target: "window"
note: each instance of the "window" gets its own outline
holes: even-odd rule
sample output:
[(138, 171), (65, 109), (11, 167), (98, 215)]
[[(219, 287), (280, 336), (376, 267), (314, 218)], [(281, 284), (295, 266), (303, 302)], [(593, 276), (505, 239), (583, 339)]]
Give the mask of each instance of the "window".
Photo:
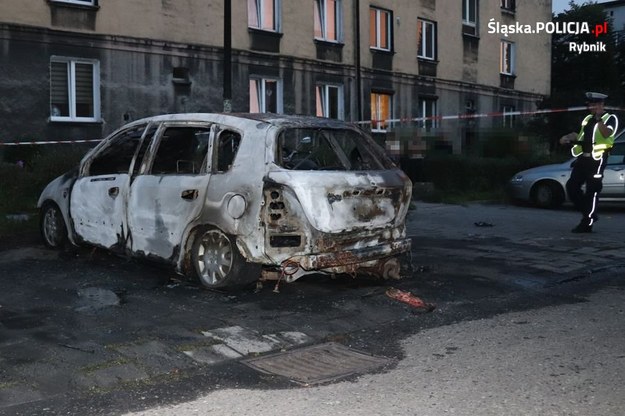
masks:
[(372, 131), (384, 132), (389, 125), (388, 120), (392, 118), (392, 94), (372, 92), (371, 95), (371, 103)]
[(279, 23), (279, 0), (248, 0), (248, 25), (249, 27), (262, 30), (278, 32), (280, 30)]
[(502, 40), (500, 50), (500, 73), (506, 75), (515, 75), (515, 44), (512, 42)]
[(280, 134), (278, 142), (277, 163), (284, 168), (292, 170), (334, 170), (339, 171), (376, 170), (388, 167), (386, 163), (371, 150), (370, 144), (364, 136), (354, 130), (309, 128), (291, 128), (283, 130)]
[(98, 2), (97, 0), (50, 0), (54, 3), (65, 3), (83, 5), (93, 6), (97, 6)]
[(174, 67), (172, 74), (172, 81), (174, 84), (185, 85), (191, 85), (190, 73), (189, 68), (183, 67)]
[(108, 145), (97, 153), (90, 162), (86, 176), (110, 175), (120, 173), (128, 173), (137, 148), (141, 142), (142, 137), (147, 125), (141, 125), (120, 132), (115, 137), (111, 138)]
[(200, 172), (204, 166), (205, 158), (207, 154), (210, 132), (209, 128), (201, 127), (170, 127), (165, 130), (160, 140), (157, 151), (154, 158), (152, 169), (152, 174), (196, 174)]
[(438, 127), (437, 112), (437, 100), (432, 98), (419, 98), (419, 118), (424, 118), (419, 123), (419, 125), (427, 130)]
[(463, 33), (475, 36), (479, 33), (477, 32), (478, 20), (478, 0), (462, 0), (462, 15)]
[(625, 143), (616, 142), (610, 151), (607, 161), (607, 165), (620, 165), (625, 164)]
[(514, 127), (516, 119), (516, 115), (515, 114), (516, 111), (514, 106), (505, 105), (502, 112), (503, 114), (503, 127), (507, 127), (509, 128)]
[(391, 12), (389, 11), (371, 7), (370, 10), (370, 48), (375, 49), (390, 51), (392, 46), (391, 17)]
[(508, 11), (515, 11), (515, 0), (501, 0), (501, 8)]
[(232, 131), (226, 130), (219, 133), (217, 140), (217, 147), (216, 160), (212, 165), (214, 172), (227, 172), (232, 166), (240, 145), (241, 135)]
[(338, 85), (316, 85), (316, 116), (337, 119), (344, 119), (343, 87)]
[(100, 95), (99, 91), (100, 85), (99, 65), (98, 61), (69, 58), (53, 57), (50, 64), (50, 121), (100, 121)]
[(426, 20), (418, 19), (418, 26), (417, 24), (418, 57), (435, 61), (436, 57), (437, 36), (436, 31), (436, 23)]
[(282, 113), (282, 88), (281, 81), (276, 79), (268, 79), (262, 78), (254, 79), (250, 79), (250, 113)]
[(334, 42), (340, 41), (341, 7), (341, 0), (314, 0), (314, 33), (315, 39)]

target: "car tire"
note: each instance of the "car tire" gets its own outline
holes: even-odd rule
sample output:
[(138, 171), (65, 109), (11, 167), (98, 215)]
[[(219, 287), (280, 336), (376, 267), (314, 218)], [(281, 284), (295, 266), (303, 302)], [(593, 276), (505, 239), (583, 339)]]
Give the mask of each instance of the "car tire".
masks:
[(256, 281), (260, 278), (260, 265), (248, 262), (240, 253), (236, 244), (234, 237), (227, 234), (216, 228), (207, 228), (198, 232), (192, 246), (191, 259), (194, 271), (201, 284), (209, 289), (222, 288), (234, 289), (242, 287)]
[(62, 214), (58, 206), (52, 202), (45, 202), (40, 211), (40, 231), (45, 245), (50, 248), (57, 249), (63, 249), (67, 242), (67, 228)]
[(564, 192), (558, 184), (545, 181), (537, 183), (533, 188), (531, 193), (532, 197), (532, 202), (537, 206), (543, 208), (557, 208), (563, 204), (564, 200)]

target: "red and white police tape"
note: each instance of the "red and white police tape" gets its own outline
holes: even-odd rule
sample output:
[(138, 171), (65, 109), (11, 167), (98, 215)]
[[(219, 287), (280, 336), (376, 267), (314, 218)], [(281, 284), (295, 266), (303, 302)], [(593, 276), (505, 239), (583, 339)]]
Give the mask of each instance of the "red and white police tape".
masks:
[[(440, 121), (447, 120), (463, 120), (477, 118), (499, 117), (506, 116), (535, 115), (566, 112), (571, 112), (587, 110), (587, 106), (579, 106), (557, 109), (547, 109), (532, 111), (493, 112), (483, 113), (459, 114), (454, 115), (406, 118), (400, 118), (384, 120), (369, 120), (354, 122), (356, 124), (401, 123), (416, 122), (432, 120)], [(101, 139), (78, 139), (74, 140), (56, 140), (34, 141), (26, 141), (4, 142), (0, 141), (0, 146), (44, 145), (53, 144), (95, 143), (101, 141)], [(625, 110), (624, 108), (610, 107), (606, 107), (606, 110)]]

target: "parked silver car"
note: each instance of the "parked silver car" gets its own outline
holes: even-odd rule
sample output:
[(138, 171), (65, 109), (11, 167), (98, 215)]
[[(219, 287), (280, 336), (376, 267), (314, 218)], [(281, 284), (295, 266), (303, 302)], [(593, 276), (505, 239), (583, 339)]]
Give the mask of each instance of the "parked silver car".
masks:
[[(555, 208), (560, 206), (569, 199), (566, 190), (566, 183), (570, 176), (572, 163), (576, 159), (571, 159), (563, 163), (541, 166), (526, 170), (515, 174), (509, 182), (509, 189), (512, 198), (519, 201), (530, 202), (537, 206), (545, 208)], [(604, 201), (625, 201), (625, 141), (622, 140), (622, 133), (615, 143), (608, 157), (603, 180), (603, 189), (599, 198)]]
[(410, 251), (411, 240), (405, 236), (405, 219), (411, 197), (412, 184), (408, 178), (363, 131), (346, 122), (310, 117), (263, 114), (178, 114), (158, 116), (135, 121), (114, 132), (84, 156), (77, 169), (54, 180), (43, 191), (38, 202), (41, 212), (41, 230), (45, 244), (58, 249), (68, 240), (73, 244), (90, 244), (134, 256), (159, 260), (172, 264), (178, 272), (197, 276), (204, 285), (210, 288), (244, 284), (265, 277), (291, 281), (310, 273), (336, 273), (367, 274), (384, 278), (399, 278), (400, 272), (399, 255)]

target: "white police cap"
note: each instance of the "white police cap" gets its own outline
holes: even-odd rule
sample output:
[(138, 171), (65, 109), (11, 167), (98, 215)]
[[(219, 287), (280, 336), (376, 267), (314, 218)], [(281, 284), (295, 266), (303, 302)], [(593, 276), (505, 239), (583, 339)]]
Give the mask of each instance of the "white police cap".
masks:
[(586, 102), (603, 102), (608, 96), (605, 94), (600, 93), (596, 92), (585, 92)]

